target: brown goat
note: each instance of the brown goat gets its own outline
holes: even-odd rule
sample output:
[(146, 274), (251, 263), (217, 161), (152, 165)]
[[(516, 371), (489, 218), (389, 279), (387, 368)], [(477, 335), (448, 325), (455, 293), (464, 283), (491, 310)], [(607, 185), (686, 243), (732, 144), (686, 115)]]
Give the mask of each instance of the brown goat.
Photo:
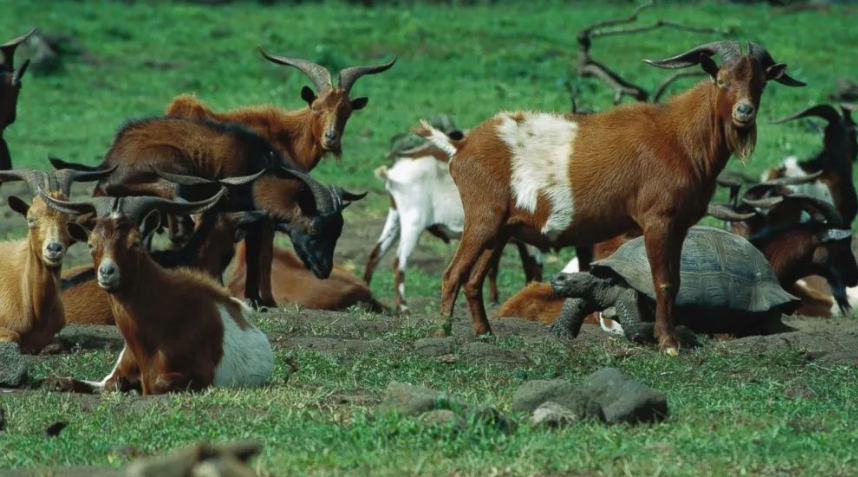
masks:
[[(71, 242), (67, 227), (70, 222), (70, 215), (50, 209), (39, 195), (35, 195), (31, 206), (16, 196), (10, 196), (8, 200), (10, 208), (27, 218), (28, 238), (0, 244), (0, 314), (0, 341), (17, 342), (21, 351), (25, 353), (36, 353), (52, 342), (54, 336), (65, 324), (63, 304), (60, 298), (59, 283), (60, 271), (65, 254)], [(39, 189), (45, 189), (52, 198), (67, 199), (72, 181), (96, 180), (110, 174), (112, 170), (94, 173), (82, 173), (75, 171), (58, 171), (50, 173), (26, 169), (0, 171), (0, 180), (7, 182), (20, 180), (25, 181), (34, 193)]]
[(338, 74), (338, 86), (334, 89), (330, 72), (322, 66), (307, 60), (270, 55), (260, 50), (265, 58), (275, 63), (297, 68), (309, 77), (314, 85), (315, 91), (306, 85), (302, 90), (301, 96), (308, 106), (296, 111), (287, 111), (271, 106), (254, 106), (223, 113), (216, 113), (193, 96), (183, 95), (176, 97), (166, 109), (166, 114), (205, 120), (243, 124), (267, 140), (281, 156), (291, 158), (307, 171), (311, 171), (327, 153), (331, 153), (339, 157), (341, 153), (341, 142), (347, 122), (353, 112), (364, 108), (369, 100), (365, 97), (351, 99), (349, 95), (352, 87), (361, 76), (380, 73), (393, 66), (397, 57), (387, 63), (376, 65), (345, 68)]
[[(330, 310), (344, 310), (356, 305), (363, 305), (370, 311), (378, 313), (385, 311), (385, 307), (376, 300), (366, 283), (335, 263), (332, 273), (327, 279), (321, 280), (308, 271), (294, 254), (286, 250), (275, 248), (272, 266), (272, 290), (275, 298), (279, 304), (293, 303), (309, 309)], [(227, 286), (234, 297), (243, 298), (246, 266), (244, 244), (238, 244), (236, 252), (236, 258)]]
[(25, 61), (17, 70), (14, 65), (14, 56), (16, 49), (36, 31), (35, 29), (26, 34), (0, 45), (0, 170), (8, 170), (12, 168), (11, 155), (3, 135), (5, 129), (15, 121), (17, 113), (17, 101), (21, 87), (21, 80), (29, 65), (29, 60)]
[[(732, 154), (744, 159), (751, 155), (756, 141), (756, 116), (766, 82), (777, 81), (790, 86), (804, 85), (785, 74), (786, 64), (777, 64), (765, 49), (753, 43), (744, 55), (738, 42), (721, 41), (699, 46), (675, 57), (648, 63), (665, 68), (682, 68), (699, 64), (712, 77), (663, 104), (634, 104), (591, 115), (563, 115), (526, 112), (502, 113), (476, 127), (463, 141), (454, 141), (428, 125), (416, 131), (455, 157), (449, 166), (465, 209), (465, 230), (457, 251), (444, 274), (440, 310), (448, 321), (460, 288), (464, 286), (476, 335), (491, 333), (482, 298), (482, 285), (489, 265), (511, 236), (542, 248), (593, 244), (636, 228), (643, 230), (657, 297), (655, 332), (661, 350), (674, 355), (678, 349), (672, 309), (679, 286), (679, 261), (682, 244), (688, 229), (705, 214), (718, 176)], [(571, 331), (555, 323), (554, 332), (570, 337)], [(723, 60), (720, 67), (710, 57), (717, 54)]]
[[(319, 278), (325, 278), (331, 271), (333, 264), (333, 251), (343, 227), (342, 211), (351, 201), (363, 198), (366, 194), (353, 194), (335, 186), (329, 188), (319, 183), (286, 158), (280, 157), (264, 139), (241, 125), (171, 117), (130, 122), (118, 134), (103, 164), (95, 169), (117, 165), (119, 170), (107, 180), (99, 183), (94, 195), (125, 196), (150, 195), (170, 199), (175, 198), (180, 175), (191, 175), (211, 182), (238, 176), (245, 176), (265, 170), (262, 176), (241, 190), (230, 190), (227, 210), (260, 210), (266, 213), (277, 229), (288, 233), (300, 258)], [(247, 231), (248, 254), (258, 259), (249, 261), (246, 295), (254, 305), (276, 306), (270, 288), (270, 270), (273, 251), (273, 229), (264, 223)], [(89, 168), (63, 162), (54, 162), (56, 167)]]
[(224, 194), (220, 192), (212, 198), (198, 202), (176, 202), (154, 197), (98, 197), (79, 202), (66, 202), (43, 195), (49, 206), (65, 213), (96, 213), (96, 224), (91, 233), (75, 222), (70, 225), (70, 232), (78, 241), (88, 240), (97, 274), (98, 286), (107, 291), (117, 325), (125, 340), (125, 346), (113, 371), (100, 382), (83, 382), (72, 379), (60, 380), (61, 387), (66, 390), (99, 391), (106, 389), (138, 389), (145, 395), (200, 389), (210, 386), (259, 386), (266, 382), (273, 368), (273, 355), (268, 338), (248, 321), (249, 310), (234, 299), (210, 277), (199, 272), (180, 268), (169, 270), (159, 266), (146, 253), (144, 245), (148, 235), (158, 228), (161, 214), (198, 214), (215, 205)]

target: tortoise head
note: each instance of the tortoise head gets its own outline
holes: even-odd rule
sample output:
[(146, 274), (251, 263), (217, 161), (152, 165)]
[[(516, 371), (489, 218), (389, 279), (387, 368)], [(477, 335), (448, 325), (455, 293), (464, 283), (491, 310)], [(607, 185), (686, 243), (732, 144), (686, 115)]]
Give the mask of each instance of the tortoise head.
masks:
[(551, 278), (551, 285), (555, 293), (560, 296), (570, 298), (581, 298), (588, 299), (592, 298), (593, 294), (603, 280), (595, 277), (589, 273), (583, 272), (576, 272), (574, 273), (558, 273)]

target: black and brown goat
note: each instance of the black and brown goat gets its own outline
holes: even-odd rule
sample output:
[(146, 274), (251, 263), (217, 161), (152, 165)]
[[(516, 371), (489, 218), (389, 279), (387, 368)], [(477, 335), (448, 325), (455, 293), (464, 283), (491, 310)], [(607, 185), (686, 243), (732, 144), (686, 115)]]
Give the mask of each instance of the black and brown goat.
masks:
[(23, 76), (29, 65), (29, 60), (25, 61), (19, 68), (14, 67), (14, 57), (16, 49), (36, 31), (35, 29), (26, 34), (0, 45), (0, 75), (0, 170), (7, 170), (12, 168), (11, 155), (3, 135), (5, 129), (15, 121), (17, 114), (17, 101), (21, 89)]
[[(171, 199), (176, 198), (177, 186), (158, 175), (174, 174), (177, 183), (182, 175), (195, 176), (203, 180), (213, 181), (265, 171), (258, 179), (238, 190), (229, 190), (227, 210), (263, 210), (275, 229), (288, 233), (302, 262), (320, 278), (328, 277), (333, 266), (333, 252), (343, 226), (342, 210), (352, 201), (362, 199), (366, 194), (353, 194), (336, 186), (326, 187), (311, 177), (288, 158), (279, 156), (265, 139), (241, 125), (174, 117), (167, 117), (130, 122), (119, 132), (103, 164), (95, 169), (118, 166), (117, 172), (97, 186), (95, 195), (124, 196), (148, 195)], [(254, 305), (276, 306), (271, 291), (270, 279), (274, 229), (266, 222), (249, 229), (246, 237), (248, 256), (257, 258), (248, 262), (248, 276), (245, 294)], [(88, 168), (57, 161), (56, 167)]]
[[(462, 240), (443, 278), (441, 313), (450, 318), (459, 289), (464, 286), (476, 335), (491, 332), (482, 298), (482, 285), (489, 265), (511, 236), (542, 248), (592, 244), (637, 228), (643, 231), (657, 295), (655, 334), (661, 349), (670, 354), (677, 353), (673, 306), (679, 286), (679, 257), (686, 231), (705, 214), (718, 176), (731, 156), (750, 157), (756, 142), (756, 118), (765, 84), (773, 80), (792, 87), (804, 85), (786, 74), (786, 64), (777, 63), (763, 47), (751, 43), (743, 54), (739, 42), (721, 41), (699, 46), (677, 56), (649, 63), (662, 68), (681, 68), (699, 65), (712, 77), (661, 105), (634, 104), (591, 115), (551, 114), (528, 112), (501, 113), (475, 128), (463, 141), (452, 141), (441, 132), (427, 127), (417, 131), (456, 157), (449, 168), (461, 195), (465, 213), (465, 227)], [(720, 68), (712, 58), (716, 54), (723, 60)], [(569, 330), (555, 329), (558, 334), (569, 335)]]
[(165, 269), (154, 262), (145, 250), (148, 235), (158, 228), (161, 214), (183, 215), (201, 213), (216, 204), (223, 195), (222, 191), (212, 198), (197, 202), (177, 202), (154, 197), (97, 197), (77, 202), (69, 202), (42, 196), (49, 206), (65, 213), (96, 213), (95, 228), (90, 232), (74, 222), (69, 231), (77, 240), (88, 241), (97, 275), (98, 285), (107, 292), (117, 325), (125, 341), (125, 346), (112, 372), (100, 382), (83, 382), (72, 379), (60, 380), (62, 389), (80, 391), (100, 391), (106, 389), (139, 390), (145, 395), (200, 389), (210, 386), (261, 386), (267, 381), (273, 368), (273, 354), (267, 337), (249, 322), (249, 309), (230, 297), (227, 291), (210, 277), (200, 272), (187, 269)]
[(184, 95), (176, 97), (166, 109), (166, 114), (213, 121), (238, 123), (250, 128), (270, 143), (281, 156), (292, 158), (307, 171), (311, 171), (327, 153), (341, 156), (341, 142), (347, 122), (353, 112), (364, 108), (369, 100), (365, 97), (351, 99), (349, 95), (354, 84), (362, 76), (384, 72), (395, 64), (396, 57), (385, 64), (349, 67), (339, 72), (337, 88), (333, 86), (331, 74), (324, 66), (302, 59), (270, 55), (259, 49), (265, 58), (277, 64), (295, 67), (308, 76), (314, 85), (315, 91), (306, 85), (302, 90), (301, 96), (308, 106), (296, 111), (288, 111), (271, 106), (257, 106), (241, 108), (223, 113), (214, 112), (194, 96)]
[(49, 173), (27, 169), (0, 171), (0, 181), (25, 181), (34, 195), (32, 206), (15, 196), (10, 196), (8, 200), (11, 209), (27, 218), (28, 238), (0, 243), (0, 323), (0, 341), (17, 342), (23, 353), (35, 353), (51, 343), (54, 336), (65, 324), (64, 310), (59, 291), (60, 268), (71, 241), (68, 228), (72, 216), (47, 207), (43, 198), (35, 193), (42, 188), (54, 199), (68, 199), (72, 181), (91, 181), (103, 178), (113, 171), (108, 170), (92, 173), (64, 170)]

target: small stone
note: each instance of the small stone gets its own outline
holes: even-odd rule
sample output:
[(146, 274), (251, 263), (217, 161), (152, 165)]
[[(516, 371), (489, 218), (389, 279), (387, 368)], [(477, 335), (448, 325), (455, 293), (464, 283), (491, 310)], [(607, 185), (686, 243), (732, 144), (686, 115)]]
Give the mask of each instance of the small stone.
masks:
[(68, 348), (79, 347), (85, 349), (103, 349), (107, 348), (120, 349), (124, 347), (124, 339), (116, 326), (100, 325), (81, 325), (69, 324), (58, 333), (59, 340)]
[(664, 395), (630, 378), (617, 369), (613, 368), (605, 368), (590, 375), (578, 390), (583, 394), (601, 405), (606, 421), (611, 424), (624, 423), (656, 422), (664, 419), (669, 415), (667, 399)]
[(564, 400), (567, 396), (577, 393), (573, 385), (565, 380), (531, 380), (523, 383), (514, 393), (512, 404), (512, 411), (530, 413), (536, 410), (539, 406), (548, 401), (552, 401), (556, 402)]
[(464, 431), (467, 427), (466, 421), (458, 414), (450, 410), (442, 409), (426, 412), (421, 418), (422, 423), (429, 426), (448, 427), (457, 432)]
[(534, 425), (554, 428), (561, 427), (575, 423), (578, 419), (578, 415), (569, 409), (553, 401), (547, 401), (538, 407), (533, 413), (531, 420)]
[(17, 387), (22, 385), (26, 379), (27, 375), (28, 365), (24, 358), (21, 354), (17, 343), (5, 342), (0, 342), (0, 387)]
[(416, 341), (414, 345), (414, 352), (422, 356), (429, 358), (436, 358), (454, 353), (455, 349), (455, 339), (451, 337), (444, 338), (426, 338)]
[(469, 407), (466, 403), (451, 398), (443, 393), (425, 387), (392, 381), (386, 389), (384, 399), (378, 410), (382, 412), (396, 412), (402, 415), (416, 416), (429, 411), (441, 409), (456, 410), (464, 410)]

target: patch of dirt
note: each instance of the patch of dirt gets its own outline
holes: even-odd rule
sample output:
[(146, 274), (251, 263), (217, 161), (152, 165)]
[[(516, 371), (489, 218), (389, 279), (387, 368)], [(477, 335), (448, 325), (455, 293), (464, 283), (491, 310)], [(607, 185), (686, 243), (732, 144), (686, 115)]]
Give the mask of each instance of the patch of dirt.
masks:
[[(721, 345), (732, 351), (739, 352), (749, 352), (757, 354), (765, 354), (782, 351), (793, 351), (807, 353), (808, 357), (822, 360), (825, 356), (832, 355), (846, 357), (850, 354), (855, 355), (858, 348), (858, 321), (847, 319), (833, 319), (829, 320), (800, 317), (783, 320), (788, 324), (798, 330), (794, 332), (763, 336), (752, 336), (723, 342)], [(852, 363), (857, 363), (853, 358)]]

